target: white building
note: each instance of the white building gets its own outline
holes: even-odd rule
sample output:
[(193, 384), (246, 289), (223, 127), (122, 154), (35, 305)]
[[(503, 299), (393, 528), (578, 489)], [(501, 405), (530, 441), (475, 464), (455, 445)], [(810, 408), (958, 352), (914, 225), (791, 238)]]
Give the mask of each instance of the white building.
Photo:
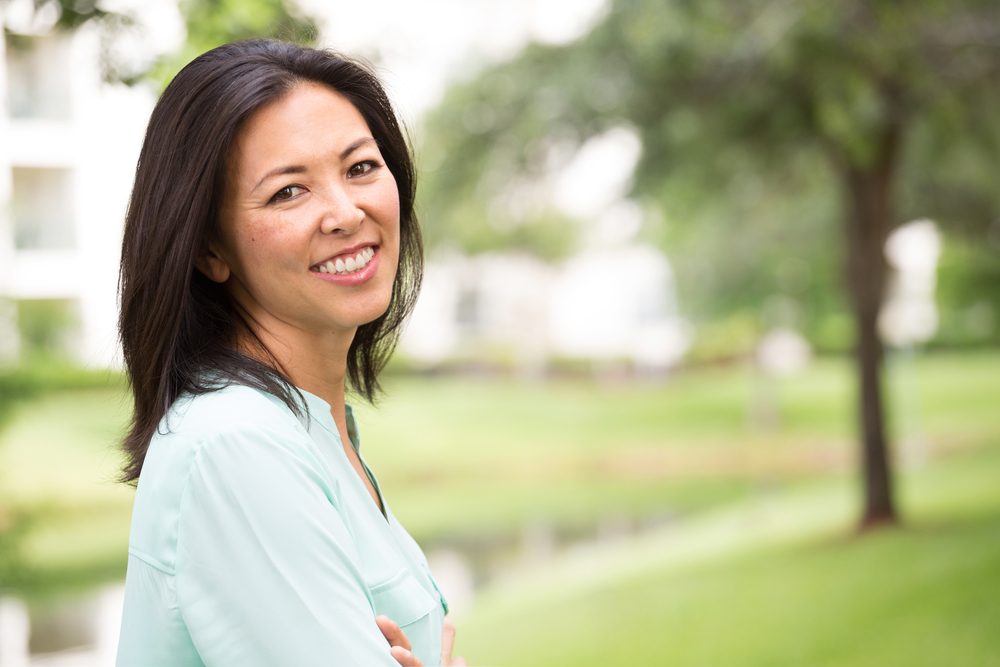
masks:
[(614, 128), (576, 148), (573, 154), (552, 162), (563, 166), (544, 177), (522, 185), (516, 194), (499, 192), (497, 201), (507, 208), (551, 205), (578, 223), (583, 247), (576, 255), (554, 265), (524, 255), (499, 253), (472, 258), (457, 256), (436, 258), (427, 268), (423, 290), (401, 344), (401, 349), (419, 361), (432, 364), (452, 358), (476, 358), (474, 350), (511, 363), (533, 375), (551, 358), (595, 361), (595, 369), (610, 368), (626, 363), (645, 371), (661, 372), (677, 363), (690, 346), (691, 328), (678, 312), (674, 275), (667, 257), (658, 250), (635, 240), (649, 212), (625, 197), (641, 148), (639, 138), (629, 128)]
[[(74, 323), (66, 337), (67, 348), (84, 364), (100, 367), (118, 363), (116, 290), (122, 223), (144, 129), (156, 98), (149, 89), (102, 82), (97, 27), (87, 24), (70, 35), (53, 34), (12, 16), (13, 8), (30, 16), (30, 0), (5, 4), (7, 15), (0, 18), (14, 34), (0, 42), (0, 364), (18, 356), (18, 312), (42, 304), (67, 312)], [(638, 138), (619, 128), (586, 144), (569, 167), (540, 188), (554, 193), (556, 204), (588, 229), (587, 252), (556, 267), (525, 256), (492, 255), (435, 262), (429, 266), (424, 291), (403, 345), (404, 351), (431, 364), (451, 358), (503, 358), (531, 372), (552, 356), (613, 361), (629, 360), (639, 367), (664, 368), (674, 363), (687, 346), (686, 325), (678, 318), (670, 263), (658, 252), (631, 242), (640, 222), (636, 207), (621, 201), (639, 152)], [(173, 0), (132, 2), (148, 14), (141, 23), (150, 26), (147, 50), (166, 53), (184, 35)]]
[(428, 262), (422, 292), (401, 343), (401, 350), (415, 360), (432, 365), (452, 359), (469, 360), (484, 359), (507, 362), (531, 375), (541, 371), (550, 358), (575, 359), (614, 364), (625, 362), (643, 370), (662, 371), (676, 364), (686, 351), (690, 340), (689, 325), (678, 315), (674, 277), (666, 257), (654, 248), (626, 242), (598, 251), (586, 251), (557, 264), (549, 264), (523, 254), (497, 253), (473, 257), (455, 255)]
[(106, 84), (100, 76), (98, 35), (86, 25), (72, 34), (10, 34), (0, 45), (0, 251), (0, 357), (16, 357), (19, 347), (17, 320), (18, 304), (41, 299), (66, 311), (75, 324), (67, 337), (68, 350), (83, 363), (101, 367), (115, 364), (118, 357), (115, 328), (117, 312), (116, 291), (121, 232), (131, 182), (146, 122), (155, 99), (148, 89)]

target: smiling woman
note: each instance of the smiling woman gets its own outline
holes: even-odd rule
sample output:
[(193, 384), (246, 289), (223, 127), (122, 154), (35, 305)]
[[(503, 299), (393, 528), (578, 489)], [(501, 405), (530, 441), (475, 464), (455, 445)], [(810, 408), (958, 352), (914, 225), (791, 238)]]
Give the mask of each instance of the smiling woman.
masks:
[(390, 104), (376, 78), (362, 65), (331, 53), (268, 40), (249, 40), (220, 47), (191, 62), (168, 86), (151, 117), (139, 163), (122, 245), (120, 335), (135, 401), (134, 422), (124, 444), (128, 459), (123, 478), (136, 484), (118, 665), (194, 665), (465, 664), (449, 655), (454, 629), (445, 618), (447, 607), (417, 545), (395, 519), (361, 454), (357, 426), (344, 396), (347, 384), (370, 400), (378, 390), (378, 377), (416, 296), (422, 262), (420, 236), (413, 210), (414, 174), (409, 152)]

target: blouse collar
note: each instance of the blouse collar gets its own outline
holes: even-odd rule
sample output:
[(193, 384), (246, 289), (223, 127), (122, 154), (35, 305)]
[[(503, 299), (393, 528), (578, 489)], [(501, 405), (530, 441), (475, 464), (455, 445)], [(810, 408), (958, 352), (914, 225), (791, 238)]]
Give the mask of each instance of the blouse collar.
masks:
[[(330, 404), (321, 398), (303, 389), (296, 387), (304, 399), (308, 419), (314, 420), (333, 434), (339, 439), (339, 431), (333, 419)], [(351, 445), (357, 453), (360, 448), (360, 443), (357, 425), (351, 405), (345, 404), (346, 426)]]

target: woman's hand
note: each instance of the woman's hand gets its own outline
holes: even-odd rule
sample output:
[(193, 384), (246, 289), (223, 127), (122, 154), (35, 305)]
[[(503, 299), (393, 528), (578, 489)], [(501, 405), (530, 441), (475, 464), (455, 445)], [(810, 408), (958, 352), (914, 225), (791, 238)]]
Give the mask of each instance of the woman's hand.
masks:
[(390, 653), (402, 667), (423, 667), (423, 663), (411, 652), (411, 645), (408, 639), (399, 626), (393, 621), (384, 615), (380, 615), (375, 618), (376, 623), (391, 646)]
[[(391, 646), (391, 654), (402, 667), (423, 667), (422, 663), (411, 651), (411, 644), (406, 636), (397, 624), (384, 615), (376, 616), (376, 623)], [(449, 618), (445, 616), (442, 634), (442, 667), (467, 667), (466, 661), (460, 657), (451, 658), (455, 634), (455, 627)]]
[(442, 634), (442, 667), (467, 667), (467, 662), (460, 656), (452, 657), (452, 652), (456, 629), (449, 617), (445, 616)]

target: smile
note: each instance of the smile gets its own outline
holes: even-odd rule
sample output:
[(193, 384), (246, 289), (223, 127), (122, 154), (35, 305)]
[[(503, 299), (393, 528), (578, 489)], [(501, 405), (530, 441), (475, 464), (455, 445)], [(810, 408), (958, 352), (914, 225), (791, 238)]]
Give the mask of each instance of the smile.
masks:
[(375, 252), (371, 245), (353, 254), (345, 257), (341, 256), (316, 265), (310, 268), (311, 271), (322, 273), (341, 275), (348, 275), (359, 272), (367, 266), (374, 256)]

